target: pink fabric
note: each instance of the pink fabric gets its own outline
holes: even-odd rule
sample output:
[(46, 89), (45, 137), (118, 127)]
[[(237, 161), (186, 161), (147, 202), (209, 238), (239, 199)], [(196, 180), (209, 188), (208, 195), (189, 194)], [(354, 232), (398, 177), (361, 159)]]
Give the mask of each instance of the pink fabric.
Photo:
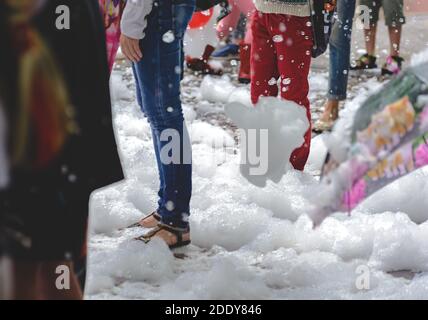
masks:
[(252, 40), (252, 35), (251, 26), (253, 13), (255, 12), (255, 8), (253, 0), (229, 0), (229, 3), (233, 11), (226, 17), (220, 21), (217, 27), (217, 34), (219, 39), (224, 39), (230, 34), (233, 29), (235, 29), (239, 21), (242, 12), (248, 18), (246, 36), (244, 40), (245, 44), (251, 44)]
[(365, 199), (366, 195), (366, 183), (363, 177), (362, 179), (357, 182), (349, 191), (345, 193), (343, 199), (342, 204), (343, 202), (343, 207), (349, 210), (353, 209)]
[(121, 36), (120, 28), (113, 25), (108, 29), (106, 31), (107, 53), (108, 61), (110, 72), (112, 71), (115, 60), (120, 44), (120, 34)]
[(113, 66), (120, 43), (120, 37), (121, 33), (120, 26), (120, 21), (124, 6), (125, 2), (124, 0), (99, 0), (99, 3), (104, 22), (104, 24), (106, 35), (107, 55), (110, 71), (112, 70)]
[(428, 164), (428, 145), (424, 143), (420, 145), (416, 151), (416, 166), (417, 168), (422, 167)]

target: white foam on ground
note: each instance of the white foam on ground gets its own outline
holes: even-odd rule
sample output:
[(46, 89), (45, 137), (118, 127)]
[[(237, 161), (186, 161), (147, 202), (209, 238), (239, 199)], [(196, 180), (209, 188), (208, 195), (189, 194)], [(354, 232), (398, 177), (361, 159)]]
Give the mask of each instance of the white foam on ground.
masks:
[[(232, 84), (221, 79), (200, 90), (217, 92), (211, 96), (215, 103), (201, 101), (202, 93), (187, 87), (184, 94), (194, 94), (195, 105), (184, 105), (184, 112), (194, 116), (188, 119), (189, 131), (194, 130), (193, 143), (194, 167), (191, 225), (193, 245), (186, 249), (188, 258), (184, 260), (174, 259), (163, 243), (155, 242), (148, 246), (131, 240), (145, 230), (117, 231), (155, 208), (158, 180), (149, 127), (134, 101), (123, 99), (116, 101), (114, 108), (121, 153), (128, 179), (125, 183), (109, 188), (94, 195), (91, 205), (91, 230), (88, 289), (85, 297), (92, 299), (257, 299), (274, 298), (285, 299), (397, 299), (426, 298), (428, 294), (428, 258), (427, 245), (428, 225), (426, 211), (427, 178), (425, 170), (394, 183), (372, 197), (349, 216), (345, 213), (338, 213), (327, 218), (321, 226), (314, 230), (310, 219), (306, 214), (309, 206), (308, 193), (317, 192), (318, 179), (312, 175), (319, 171), (325, 151), (324, 138), (315, 138), (307, 173), (288, 170), (278, 183), (267, 182), (263, 189), (251, 185), (239, 172), (240, 153), (229, 153), (224, 146), (232, 142), (230, 135), (221, 129), (197, 120), (191, 109), (201, 107), (214, 112), (221, 112), (218, 100), (225, 104), (234, 90)], [(360, 96), (348, 104), (342, 115), (354, 112), (361, 97), (369, 92), (369, 88), (379, 84), (374, 81), (362, 85)], [(369, 290), (361, 290), (356, 286), (361, 266), (369, 271)], [(404, 270), (415, 278), (394, 277), (391, 272)]]

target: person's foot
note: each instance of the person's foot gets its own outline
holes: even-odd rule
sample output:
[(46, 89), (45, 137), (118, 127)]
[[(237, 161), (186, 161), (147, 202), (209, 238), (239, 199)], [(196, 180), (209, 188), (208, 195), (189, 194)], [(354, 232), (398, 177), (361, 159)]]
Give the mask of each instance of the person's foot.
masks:
[(402, 68), (402, 64), (404, 60), (404, 59), (398, 56), (388, 56), (385, 64), (383, 65), (382, 70), (382, 75), (396, 75), (400, 73)]
[[(177, 247), (178, 240), (176, 235), (166, 230), (160, 230), (154, 237), (154, 238), (158, 238), (162, 240), (170, 247)], [(182, 234), (182, 242), (190, 242), (190, 232), (187, 232)]]
[(319, 120), (315, 123), (313, 131), (317, 132), (322, 132), (331, 130), (335, 123), (338, 118), (339, 112), (339, 101), (337, 100), (328, 100), (325, 106), (324, 112), (323, 113)]
[(142, 219), (138, 222), (129, 226), (128, 228), (142, 227), (143, 228), (154, 228), (158, 225), (161, 220), (161, 218), (157, 211), (154, 211), (154, 212), (147, 216)]
[(160, 223), (159, 223), (156, 228), (145, 234), (135, 239), (148, 243), (152, 240), (156, 238), (163, 240), (169, 247), (171, 249), (183, 247), (191, 244), (190, 231), (189, 227), (185, 228), (180, 228), (174, 227)]
[(378, 67), (376, 63), (376, 60), (377, 58), (368, 54), (364, 54), (355, 61), (353, 65), (351, 65), (350, 70), (354, 71), (358, 70), (362, 70), (375, 69)]
[(222, 58), (237, 57), (237, 56), (239, 53), (239, 45), (235, 44), (228, 44), (223, 47), (216, 50), (212, 55), (212, 57), (217, 58)]

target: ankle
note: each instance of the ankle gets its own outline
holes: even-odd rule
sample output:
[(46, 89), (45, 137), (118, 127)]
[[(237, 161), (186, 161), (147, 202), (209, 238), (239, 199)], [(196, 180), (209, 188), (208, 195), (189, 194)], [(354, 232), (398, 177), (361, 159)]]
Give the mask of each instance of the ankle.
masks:
[(325, 111), (335, 111), (339, 109), (339, 100), (328, 99), (325, 105)]

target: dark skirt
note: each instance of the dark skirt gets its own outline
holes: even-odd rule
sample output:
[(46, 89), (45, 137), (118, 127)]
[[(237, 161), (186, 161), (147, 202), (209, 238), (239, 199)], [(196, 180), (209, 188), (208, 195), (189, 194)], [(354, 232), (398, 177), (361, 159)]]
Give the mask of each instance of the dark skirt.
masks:
[[(105, 35), (97, 0), (48, 0), (46, 5), (35, 18), (34, 23), (49, 46), (63, 74), (71, 100), (76, 112), (79, 133), (68, 141), (61, 155), (45, 170), (37, 172), (18, 170), (12, 171), (12, 182), (8, 189), (0, 193), (0, 214), (8, 241), (9, 254), (26, 259), (71, 259), (84, 255), (88, 215), (88, 205), (90, 193), (94, 190), (122, 180), (123, 174), (113, 130), (109, 86), (109, 74), (106, 54)], [(59, 5), (66, 5), (70, 10), (71, 28), (67, 30), (58, 30), (55, 24), (59, 15), (54, 12)]]

